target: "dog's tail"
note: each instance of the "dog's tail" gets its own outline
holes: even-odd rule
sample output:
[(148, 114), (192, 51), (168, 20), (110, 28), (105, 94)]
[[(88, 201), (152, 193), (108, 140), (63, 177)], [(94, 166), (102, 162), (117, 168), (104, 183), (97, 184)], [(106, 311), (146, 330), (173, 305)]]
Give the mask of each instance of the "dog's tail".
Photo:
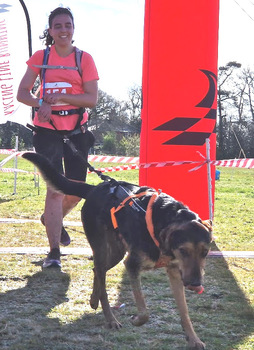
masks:
[(80, 182), (73, 181), (68, 179), (64, 176), (59, 173), (52, 165), (48, 159), (41, 155), (37, 153), (31, 152), (26, 152), (21, 156), (34, 164), (39, 170), (42, 176), (46, 182), (48, 186), (49, 186), (56, 190), (68, 195), (73, 195), (77, 196), (81, 198), (86, 198), (88, 194), (95, 186)]

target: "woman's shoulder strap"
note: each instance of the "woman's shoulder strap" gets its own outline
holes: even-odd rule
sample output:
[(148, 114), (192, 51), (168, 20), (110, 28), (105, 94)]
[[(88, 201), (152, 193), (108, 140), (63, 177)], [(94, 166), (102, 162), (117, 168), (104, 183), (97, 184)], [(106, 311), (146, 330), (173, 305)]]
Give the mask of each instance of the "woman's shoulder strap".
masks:
[(78, 69), (78, 71), (81, 77), (82, 77), (82, 72), (81, 61), (83, 53), (83, 51), (79, 49), (76, 46), (75, 49), (75, 55), (76, 65)]
[(72, 67), (56, 66), (52, 66), (48, 65), (49, 54), (50, 52), (50, 47), (48, 47), (44, 50), (43, 57), (43, 64), (41, 65), (37, 65), (35, 66), (41, 68), (41, 79), (43, 79), (45, 74), (46, 69), (50, 68), (55, 69), (72, 69), (77, 70), (81, 77), (82, 77), (82, 72), (81, 61), (83, 53), (83, 51), (75, 47), (75, 59), (76, 67)]

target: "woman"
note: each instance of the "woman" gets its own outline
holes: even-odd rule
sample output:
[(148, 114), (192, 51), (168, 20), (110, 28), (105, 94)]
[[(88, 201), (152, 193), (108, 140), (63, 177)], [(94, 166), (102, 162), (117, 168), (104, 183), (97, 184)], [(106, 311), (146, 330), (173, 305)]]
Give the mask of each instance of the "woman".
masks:
[[(82, 73), (78, 73), (76, 61), (76, 49), (73, 45), (74, 21), (71, 11), (67, 8), (60, 7), (52, 11), (49, 17), (49, 27), (40, 39), (45, 39), (46, 45), (50, 50), (48, 57), (48, 62), (44, 62), (48, 66), (43, 73), (42, 64), (45, 57), (44, 50), (37, 51), (27, 62), (28, 67), (19, 87), (17, 97), (18, 101), (35, 108), (36, 112), (33, 123), (36, 129), (33, 136), (33, 144), (37, 152), (42, 154), (51, 160), (57, 170), (63, 173), (62, 158), (64, 162), (65, 176), (76, 181), (85, 181), (87, 169), (79, 157), (75, 157), (68, 145), (63, 142), (63, 135), (67, 135), (86, 160), (88, 156), (88, 151), (91, 146), (91, 134), (86, 131), (87, 113), (83, 111), (83, 107), (93, 108), (97, 102), (98, 88), (97, 84), (98, 74), (92, 57), (87, 53), (83, 51), (80, 65)], [(59, 242), (65, 245), (70, 244), (70, 239), (62, 224), (63, 217), (76, 206), (80, 198), (72, 196), (65, 196), (52, 190), (51, 188), (47, 188), (44, 213), (41, 218), (41, 222), (45, 225), (50, 247), (50, 251), (43, 264), (43, 268), (52, 267), (61, 267)], [(40, 97), (35, 96), (31, 91), (38, 75), (43, 76), (41, 84)], [(59, 70), (59, 65), (66, 68)]]

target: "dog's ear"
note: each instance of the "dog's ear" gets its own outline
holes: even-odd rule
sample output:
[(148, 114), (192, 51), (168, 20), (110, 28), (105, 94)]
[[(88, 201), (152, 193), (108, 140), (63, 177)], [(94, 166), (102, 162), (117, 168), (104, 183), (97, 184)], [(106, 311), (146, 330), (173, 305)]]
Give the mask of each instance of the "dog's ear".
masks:
[(211, 241), (212, 243), (215, 239), (215, 235), (214, 237), (213, 232), (212, 222), (209, 218), (209, 220), (203, 220), (201, 221), (203, 225), (207, 228), (210, 234), (211, 238)]
[(207, 228), (208, 228), (208, 229), (211, 233), (213, 230), (212, 225), (212, 221), (210, 220), (202, 220), (202, 224)]
[(197, 219), (197, 215), (193, 212), (187, 209), (179, 209), (176, 214), (176, 221), (181, 222), (187, 221), (191, 221)]

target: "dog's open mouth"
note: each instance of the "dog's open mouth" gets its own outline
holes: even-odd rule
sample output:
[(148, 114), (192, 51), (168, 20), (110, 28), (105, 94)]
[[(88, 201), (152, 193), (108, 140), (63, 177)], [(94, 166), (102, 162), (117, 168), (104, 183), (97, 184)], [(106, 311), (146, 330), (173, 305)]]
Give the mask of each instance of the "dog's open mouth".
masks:
[(186, 288), (197, 293), (198, 294), (202, 294), (204, 291), (204, 287), (202, 285), (196, 286), (191, 285), (187, 285)]

